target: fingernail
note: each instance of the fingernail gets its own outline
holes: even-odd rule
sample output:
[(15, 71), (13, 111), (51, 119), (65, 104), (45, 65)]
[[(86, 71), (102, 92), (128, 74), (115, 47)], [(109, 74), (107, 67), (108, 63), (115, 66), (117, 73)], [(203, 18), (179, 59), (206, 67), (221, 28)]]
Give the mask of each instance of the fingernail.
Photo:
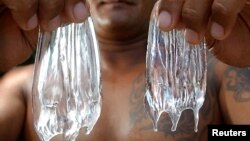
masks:
[(159, 27), (161, 27), (163, 29), (169, 29), (171, 27), (172, 23), (172, 18), (170, 13), (166, 11), (162, 11), (159, 15), (158, 23), (157, 23)]
[(224, 32), (224, 28), (219, 24), (215, 22), (213, 22), (211, 26), (211, 36), (216, 39), (222, 39), (223, 38), (225, 33)]
[(59, 14), (58, 16), (54, 17), (53, 19), (49, 21), (48, 26), (48, 30), (52, 31), (53, 30), (60, 26), (61, 22)]
[(185, 36), (186, 40), (191, 43), (195, 44), (199, 43), (200, 39), (199, 34), (193, 30), (190, 29), (186, 29)]
[(38, 19), (36, 14), (34, 14), (28, 21), (26, 26), (28, 30), (34, 29), (38, 24)]
[(73, 11), (76, 22), (78, 21), (82, 21), (83, 20), (88, 16), (88, 12), (84, 4), (85, 3), (79, 2), (74, 6)]

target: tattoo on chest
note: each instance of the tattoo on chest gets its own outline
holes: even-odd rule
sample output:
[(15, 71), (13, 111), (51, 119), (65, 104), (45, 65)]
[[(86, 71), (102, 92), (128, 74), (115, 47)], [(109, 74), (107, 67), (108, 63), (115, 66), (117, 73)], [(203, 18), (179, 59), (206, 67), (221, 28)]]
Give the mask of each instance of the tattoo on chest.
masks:
[(131, 105), (130, 116), (130, 122), (133, 127), (136, 123), (137, 123), (143, 120), (146, 120), (147, 118), (147, 117), (144, 105), (143, 106), (144, 102), (145, 84), (145, 74), (143, 73), (141, 74), (139, 74), (134, 80), (131, 87), (131, 91), (130, 98), (129, 100)]
[(226, 86), (227, 90), (232, 91), (233, 93), (234, 99), (238, 102), (250, 102), (250, 70), (248, 69), (243, 69), (230, 67), (225, 71), (225, 75), (227, 79)]
[[(177, 141), (191, 141), (198, 140), (200, 134), (205, 134), (207, 130), (207, 124), (211, 123), (213, 121), (214, 115), (213, 111), (214, 112), (213, 108), (215, 108), (217, 104), (215, 99), (215, 95), (210, 93), (214, 93), (215, 89), (209, 89), (206, 95), (206, 99), (203, 106), (200, 111), (200, 117), (203, 122), (199, 128), (199, 132), (197, 133), (194, 132), (194, 119), (192, 110), (188, 110), (184, 111), (182, 116), (181, 117), (176, 131), (172, 133), (171, 128), (172, 124), (170, 119), (168, 115), (167, 114), (163, 114), (160, 119), (158, 123), (158, 132), (163, 133), (166, 139), (169, 136), (173, 137)], [(145, 110), (144, 104), (145, 84), (145, 74), (140, 74), (134, 80), (131, 87), (130, 100), (130, 125), (132, 128), (136, 128), (140, 130), (141, 132), (146, 131), (152, 131), (153, 133), (153, 127), (152, 123)]]

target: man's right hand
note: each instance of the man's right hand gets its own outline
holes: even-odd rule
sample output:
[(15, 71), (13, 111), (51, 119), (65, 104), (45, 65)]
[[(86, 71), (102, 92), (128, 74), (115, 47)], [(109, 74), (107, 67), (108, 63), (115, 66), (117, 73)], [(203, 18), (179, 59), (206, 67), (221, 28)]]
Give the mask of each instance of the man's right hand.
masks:
[(38, 24), (45, 31), (51, 31), (55, 29), (59, 26), (65, 23), (78, 22), (85, 20), (88, 15), (89, 11), (85, 5), (85, 1), (81, 0), (0, 0), (0, 63), (0, 73), (6, 72), (14, 66), (25, 61), (29, 57), (36, 46), (37, 40)]
[(159, 24), (160, 28), (164, 31), (168, 31), (177, 28), (187, 28), (185, 36), (188, 42), (196, 44), (203, 40), (205, 35), (209, 47), (212, 48), (212, 51), (216, 58), (223, 62), (233, 66), (242, 67), (250, 67), (250, 39), (250, 0), (159, 0)]

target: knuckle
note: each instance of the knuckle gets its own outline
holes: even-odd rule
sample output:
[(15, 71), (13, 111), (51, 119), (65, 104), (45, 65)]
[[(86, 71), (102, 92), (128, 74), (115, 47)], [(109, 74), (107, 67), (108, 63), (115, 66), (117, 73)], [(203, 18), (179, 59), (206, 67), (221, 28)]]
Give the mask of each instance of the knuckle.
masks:
[(201, 17), (196, 10), (189, 8), (184, 8), (182, 11), (182, 19), (183, 19), (185, 23), (194, 23), (198, 21), (200, 18), (201, 20)]
[(33, 9), (35, 6), (36, 8), (37, 2), (38, 1), (32, 0), (23, 0), (23, 2), (25, 6), (25, 8), (29, 9)]
[(165, 3), (166, 4), (174, 4), (178, 1), (174, 0), (166, 0)]
[(27, 11), (31, 9), (34, 9), (36, 7), (37, 3), (37, 1), (35, 0), (21, 0), (21, 1), (15, 4), (16, 5), (11, 5), (10, 8), (17, 11)]
[(214, 3), (212, 7), (212, 13), (215, 14), (224, 15), (228, 15), (232, 13), (231, 11), (222, 4), (220, 3)]
[(168, 10), (169, 8), (169, 6), (170, 8), (173, 3), (173, 0), (163, 0), (161, 1), (160, 2), (159, 7), (161, 8), (159, 9)]
[(162, 0), (160, 4), (160, 8), (166, 10), (177, 10), (175, 9), (179, 7), (177, 6), (180, 6), (183, 1), (184, 0)]
[(39, 1), (39, 17), (40, 17), (42, 21), (46, 21), (50, 20), (61, 12), (63, 8), (63, 2), (62, 2), (59, 0), (43, 0)]
[(40, 1), (41, 6), (45, 9), (48, 10), (57, 10), (59, 7), (59, 9), (63, 7), (63, 2), (62, 2), (59, 0), (44, 0)]

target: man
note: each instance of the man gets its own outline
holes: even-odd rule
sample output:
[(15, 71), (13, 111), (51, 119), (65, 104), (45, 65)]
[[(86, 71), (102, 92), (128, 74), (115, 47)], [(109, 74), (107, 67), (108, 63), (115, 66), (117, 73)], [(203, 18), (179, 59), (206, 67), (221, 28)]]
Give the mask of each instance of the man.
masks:
[[(227, 123), (232, 124), (249, 124), (250, 120), (249, 116), (250, 112), (248, 109), (250, 105), (250, 84), (250, 70), (235, 68), (226, 65), (216, 59), (210, 54), (208, 58), (208, 81), (206, 97), (204, 104), (200, 111), (200, 117), (198, 133), (193, 132), (194, 125), (192, 112), (188, 110), (184, 112), (179, 122), (176, 132), (171, 132), (171, 123), (167, 114), (163, 114), (158, 124), (159, 128), (159, 132), (154, 132), (151, 121), (145, 112), (144, 106), (145, 82), (145, 60), (149, 17), (156, 0), (116, 0), (112, 1), (92, 0), (89, 5), (94, 23), (100, 47), (101, 55), (103, 91), (103, 102), (101, 115), (96, 125), (90, 135), (79, 135), (78, 140), (81, 141), (148, 141), (154, 140), (161, 141), (177, 141), (181, 140), (202, 141), (207, 141), (207, 125)], [(0, 83), (0, 139), (4, 141), (20, 140), (31, 141), (39, 140), (33, 128), (31, 97), (32, 78), (33, 66), (27, 66), (14, 69), (2, 77)], [(217, 42), (225, 44), (227, 42)]]

